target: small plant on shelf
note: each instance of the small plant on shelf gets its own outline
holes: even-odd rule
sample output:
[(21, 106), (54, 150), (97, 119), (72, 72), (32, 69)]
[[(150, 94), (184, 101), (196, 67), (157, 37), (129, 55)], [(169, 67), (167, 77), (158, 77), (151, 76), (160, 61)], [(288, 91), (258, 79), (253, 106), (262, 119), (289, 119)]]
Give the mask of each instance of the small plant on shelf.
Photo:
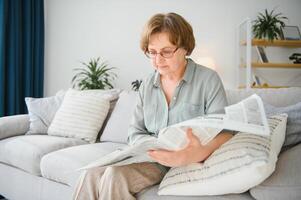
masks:
[(274, 10), (273, 10), (269, 12), (266, 8), (264, 12), (265, 13), (259, 13), (256, 20), (252, 21), (254, 23), (252, 27), (253, 33), (255, 38), (262, 39), (269, 39), (267, 40), (272, 41), (274, 40), (282, 37), (281, 27), (285, 26), (284, 20), (288, 19), (280, 13), (274, 14)]
[(98, 59), (90, 59), (89, 63), (81, 62), (81, 63), (83, 67), (81, 68), (76, 68), (73, 70), (78, 72), (72, 79), (73, 88), (78, 88), (79, 90), (98, 89), (112, 89), (113, 87), (112, 81), (118, 76), (114, 73), (110, 71), (116, 68), (112, 67), (108, 67), (108, 64), (105, 62), (101, 62), (99, 57)]

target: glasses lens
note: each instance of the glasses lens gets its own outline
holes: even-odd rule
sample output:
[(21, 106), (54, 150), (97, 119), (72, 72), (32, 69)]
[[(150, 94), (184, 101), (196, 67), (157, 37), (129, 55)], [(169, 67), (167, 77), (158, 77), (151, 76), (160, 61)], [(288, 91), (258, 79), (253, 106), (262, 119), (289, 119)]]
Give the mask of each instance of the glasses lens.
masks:
[(157, 54), (156, 52), (148, 51), (146, 52), (145, 53), (148, 58), (155, 58)]
[(167, 58), (171, 58), (173, 55), (173, 51), (164, 51), (161, 53), (162, 57)]

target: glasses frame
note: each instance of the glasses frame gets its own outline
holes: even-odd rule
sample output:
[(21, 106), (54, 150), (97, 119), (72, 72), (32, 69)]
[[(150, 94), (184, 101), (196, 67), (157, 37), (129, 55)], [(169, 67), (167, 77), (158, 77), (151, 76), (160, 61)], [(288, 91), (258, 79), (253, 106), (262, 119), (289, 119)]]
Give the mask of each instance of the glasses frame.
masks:
[(148, 50), (143, 53), (145, 54), (147, 58), (152, 59), (156, 58), (158, 54), (162, 55), (160, 56), (166, 59), (171, 58), (173, 57), (175, 53), (179, 48), (178, 46), (174, 51), (173, 49), (171, 56), (166, 57), (164, 56), (163, 56), (162, 52), (155, 52), (157, 53), (153, 56), (155, 57), (151, 57)]

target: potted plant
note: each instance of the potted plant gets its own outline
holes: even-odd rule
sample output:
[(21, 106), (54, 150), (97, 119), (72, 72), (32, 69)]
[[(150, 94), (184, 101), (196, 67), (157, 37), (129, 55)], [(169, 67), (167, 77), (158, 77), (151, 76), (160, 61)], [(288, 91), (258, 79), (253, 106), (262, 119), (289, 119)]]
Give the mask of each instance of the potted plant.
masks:
[(131, 83), (132, 87), (132, 90), (137, 91), (138, 91), (140, 86), (142, 82), (142, 80), (137, 80), (139, 79), (136, 80)]
[(77, 88), (81, 90), (94, 89), (111, 89), (113, 88), (112, 81), (118, 76), (114, 73), (110, 71), (116, 68), (112, 67), (110, 68), (106, 62), (101, 62), (99, 57), (96, 59), (92, 59), (87, 63), (81, 62), (83, 66), (82, 68), (75, 68), (74, 71), (78, 71), (78, 72), (72, 79), (73, 88)]
[(254, 23), (252, 27), (253, 33), (255, 38), (262, 39), (267, 39), (271, 41), (275, 39), (281, 38), (281, 27), (285, 27), (285, 23), (282, 21), (288, 18), (284, 16), (280, 13), (274, 14), (274, 10), (273, 9), (270, 13), (266, 8), (264, 13), (259, 13), (256, 20), (252, 21)]

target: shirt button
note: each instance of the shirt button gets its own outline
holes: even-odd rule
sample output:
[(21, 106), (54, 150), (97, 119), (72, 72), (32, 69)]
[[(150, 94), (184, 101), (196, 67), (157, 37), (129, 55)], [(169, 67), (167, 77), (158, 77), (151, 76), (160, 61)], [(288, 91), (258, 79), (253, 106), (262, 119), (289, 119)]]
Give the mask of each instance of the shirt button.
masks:
[(176, 97), (173, 97), (174, 100), (176, 100)]

